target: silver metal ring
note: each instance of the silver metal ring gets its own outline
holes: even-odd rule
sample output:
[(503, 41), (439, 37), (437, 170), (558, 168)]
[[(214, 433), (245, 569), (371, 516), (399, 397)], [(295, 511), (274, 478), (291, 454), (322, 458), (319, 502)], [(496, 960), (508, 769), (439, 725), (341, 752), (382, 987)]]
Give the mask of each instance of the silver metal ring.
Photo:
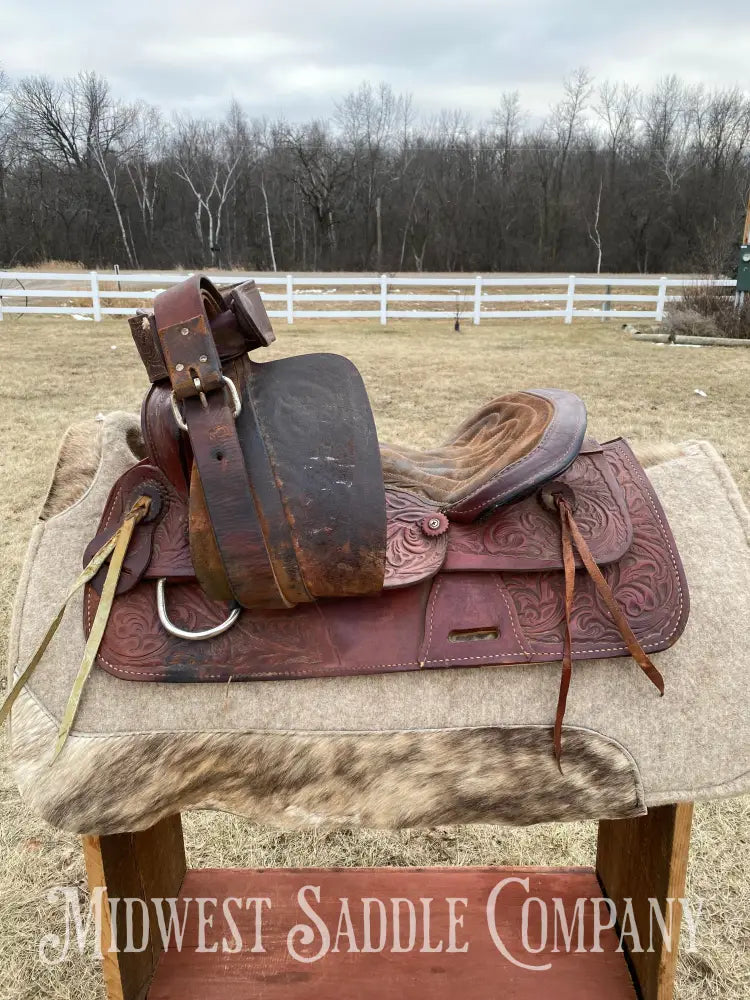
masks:
[(172, 390), (170, 398), (173, 415), (179, 429), (187, 433), (188, 429), (187, 425), (184, 420), (180, 411), (174, 391)]
[[(241, 414), (242, 408), (241, 399), (234, 383), (227, 377), (222, 375), (222, 380), (230, 395), (233, 407), (233, 417), (236, 421)], [(173, 415), (178, 427), (183, 431), (188, 433), (188, 427), (182, 416), (174, 390), (172, 390), (170, 398), (171, 406)], [(206, 400), (204, 394), (201, 392), (202, 400)]]
[(165, 577), (157, 580), (157, 590), (156, 595), (158, 616), (161, 624), (167, 632), (176, 637), (187, 640), (196, 641), (207, 640), (220, 635), (228, 630), (237, 620), (242, 610), (240, 606), (235, 603), (227, 619), (220, 624), (204, 630), (193, 632), (182, 629), (172, 623), (167, 615), (165, 593)]
[(236, 421), (242, 412), (242, 405), (240, 397), (236, 387), (232, 381), (226, 376), (222, 375), (222, 379), (225, 385), (228, 389), (233, 403), (233, 417)]

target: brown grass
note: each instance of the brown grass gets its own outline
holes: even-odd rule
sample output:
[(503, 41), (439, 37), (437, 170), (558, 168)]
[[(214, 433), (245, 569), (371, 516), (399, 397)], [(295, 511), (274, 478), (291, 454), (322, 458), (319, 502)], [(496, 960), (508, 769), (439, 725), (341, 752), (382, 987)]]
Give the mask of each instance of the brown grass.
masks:
[[(746, 497), (750, 491), (750, 438), (747, 434), (747, 387), (750, 382), (750, 354), (719, 348), (693, 349), (637, 343), (612, 322), (579, 321), (572, 326), (532, 321), (489, 323), (454, 334), (451, 323), (402, 321), (384, 328), (369, 322), (308, 322), (289, 328), (278, 321), (274, 356), (329, 349), (349, 355), (364, 373), (382, 438), (424, 445), (440, 440), (448, 429), (491, 396), (517, 387), (560, 385), (580, 393), (589, 403), (591, 432), (602, 439), (622, 433), (636, 443), (708, 437), (721, 449)], [(26, 543), (64, 431), (74, 421), (113, 409), (137, 410), (146, 382), (124, 321), (106, 321), (99, 325), (27, 316), (20, 322), (1, 324), (5, 392), (0, 397), (0, 513), (4, 530), (0, 536), (0, 634), (6, 635), (12, 599)], [(190, 862), (194, 865), (557, 864), (591, 864), (595, 854), (594, 824), (546, 825), (526, 830), (480, 827), (386, 834), (381, 832), (283, 833), (257, 828), (235, 817), (198, 813), (184, 818)], [(83, 883), (84, 875), (77, 838), (51, 829), (26, 811), (6, 770), (0, 773), (0, 999), (19, 1000), (46, 997), (93, 1000), (104, 996), (96, 963), (79, 958), (48, 970), (37, 961), (39, 935), (61, 928), (59, 911), (45, 900), (51, 885)], [(688, 892), (705, 900), (698, 953), (680, 959), (679, 1000), (730, 1000), (750, 996), (750, 956), (748, 952), (750, 843), (750, 800), (740, 799), (697, 807)]]
[(745, 295), (740, 306), (735, 304), (735, 292), (733, 287), (720, 287), (708, 285), (687, 286), (683, 292), (682, 297), (671, 305), (664, 323), (664, 332), (687, 335), (722, 337), (737, 339), (750, 339), (750, 296)]

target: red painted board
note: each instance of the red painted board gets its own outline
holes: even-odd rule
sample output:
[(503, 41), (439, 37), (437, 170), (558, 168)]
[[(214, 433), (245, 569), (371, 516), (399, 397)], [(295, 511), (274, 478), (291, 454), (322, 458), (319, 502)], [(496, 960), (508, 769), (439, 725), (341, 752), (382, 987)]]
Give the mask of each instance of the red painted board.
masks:
[[(369, 1000), (429, 998), (433, 1000), (547, 1000), (635, 1000), (635, 991), (614, 929), (599, 934), (601, 951), (593, 951), (596, 907), (606, 924), (607, 907), (591, 902), (602, 894), (593, 869), (497, 868), (427, 868), (232, 870), (191, 870), (185, 878), (177, 911), (180, 920), (187, 914), (182, 950), (171, 947), (161, 957), (148, 997), (153, 1000)], [(242, 943), (242, 951), (231, 953), (238, 944), (222, 908), (229, 896), (243, 901), (226, 904)], [(198, 953), (200, 905), (205, 919), (202, 944), (210, 952)], [(580, 898), (583, 949), (580, 953), (575, 908)], [(571, 945), (566, 947), (563, 924), (574, 927)], [(512, 880), (496, 891), (495, 907), (487, 908), (493, 891), (506, 879)], [(524, 949), (524, 903), (527, 915), (526, 941), (534, 953)], [(292, 933), (297, 924), (309, 928), (306, 944), (303, 931)], [(546, 944), (541, 945), (545, 914), (547, 923)], [(369, 910), (370, 936), (367, 940), (365, 912)], [(548, 968), (536, 970), (520, 968), (518, 963)], [(271, 904), (244, 902), (248, 899), (269, 899)], [(381, 926), (386, 936), (381, 951)]]

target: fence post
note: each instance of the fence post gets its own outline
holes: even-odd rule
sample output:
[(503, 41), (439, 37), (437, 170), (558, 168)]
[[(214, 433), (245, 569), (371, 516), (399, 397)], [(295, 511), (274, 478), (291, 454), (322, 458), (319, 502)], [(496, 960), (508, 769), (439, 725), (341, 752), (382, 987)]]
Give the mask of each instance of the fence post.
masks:
[(388, 302), (387, 298), (388, 292), (388, 277), (386, 274), (382, 274), (380, 280), (380, 325), (387, 325), (387, 306)]
[(102, 318), (101, 309), (101, 302), (99, 292), (98, 276), (96, 271), (91, 271), (90, 274), (91, 294), (94, 320), (100, 322)]
[(571, 325), (573, 317), (576, 276), (574, 275), (570, 275), (568, 280), (566, 305), (565, 310), (565, 318), (564, 322)]
[(480, 325), (481, 302), (482, 288), (482, 275), (477, 275), (475, 279), (474, 296), (473, 325)]
[(294, 321), (293, 282), (293, 274), (287, 274), (286, 279), (286, 298), (287, 322), (290, 326)]
[(655, 318), (657, 322), (661, 322), (663, 318), (665, 306), (667, 287), (667, 276), (662, 276), (659, 281), (659, 285), (658, 294), (655, 312)]

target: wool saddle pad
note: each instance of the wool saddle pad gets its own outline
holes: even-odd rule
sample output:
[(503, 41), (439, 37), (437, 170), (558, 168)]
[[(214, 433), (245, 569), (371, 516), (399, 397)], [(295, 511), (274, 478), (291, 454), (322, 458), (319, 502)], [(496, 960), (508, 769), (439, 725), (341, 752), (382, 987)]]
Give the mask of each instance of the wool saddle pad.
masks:
[[(575, 663), (564, 732), (562, 774), (553, 759), (550, 727), (559, 686), (559, 664), (497, 666), (322, 679), (224, 684), (139, 684), (93, 670), (67, 748), (52, 767), (49, 762), (58, 726), (84, 649), (81, 597), (73, 602), (33, 678), (14, 707), (11, 722), (11, 763), (24, 801), (51, 824), (76, 832), (107, 834), (143, 829), (170, 813), (199, 807), (232, 811), (261, 823), (290, 827), (317, 825), (400, 827), (475, 822), (525, 824), (548, 821), (629, 817), (663, 803), (728, 796), (750, 791), (750, 517), (722, 459), (707, 442), (688, 442), (647, 471), (665, 508), (686, 568), (692, 615), (678, 645), (653, 657), (667, 684), (664, 698), (643, 682), (638, 667), (627, 658)], [(112, 483), (137, 460), (138, 418), (114, 412), (90, 428), (100, 442), (99, 461), (82, 496), (34, 528), (19, 585), (11, 631), (9, 674), (22, 670), (76, 574)], [(68, 491), (65, 463), (60, 459), (51, 490), (59, 497)]]

